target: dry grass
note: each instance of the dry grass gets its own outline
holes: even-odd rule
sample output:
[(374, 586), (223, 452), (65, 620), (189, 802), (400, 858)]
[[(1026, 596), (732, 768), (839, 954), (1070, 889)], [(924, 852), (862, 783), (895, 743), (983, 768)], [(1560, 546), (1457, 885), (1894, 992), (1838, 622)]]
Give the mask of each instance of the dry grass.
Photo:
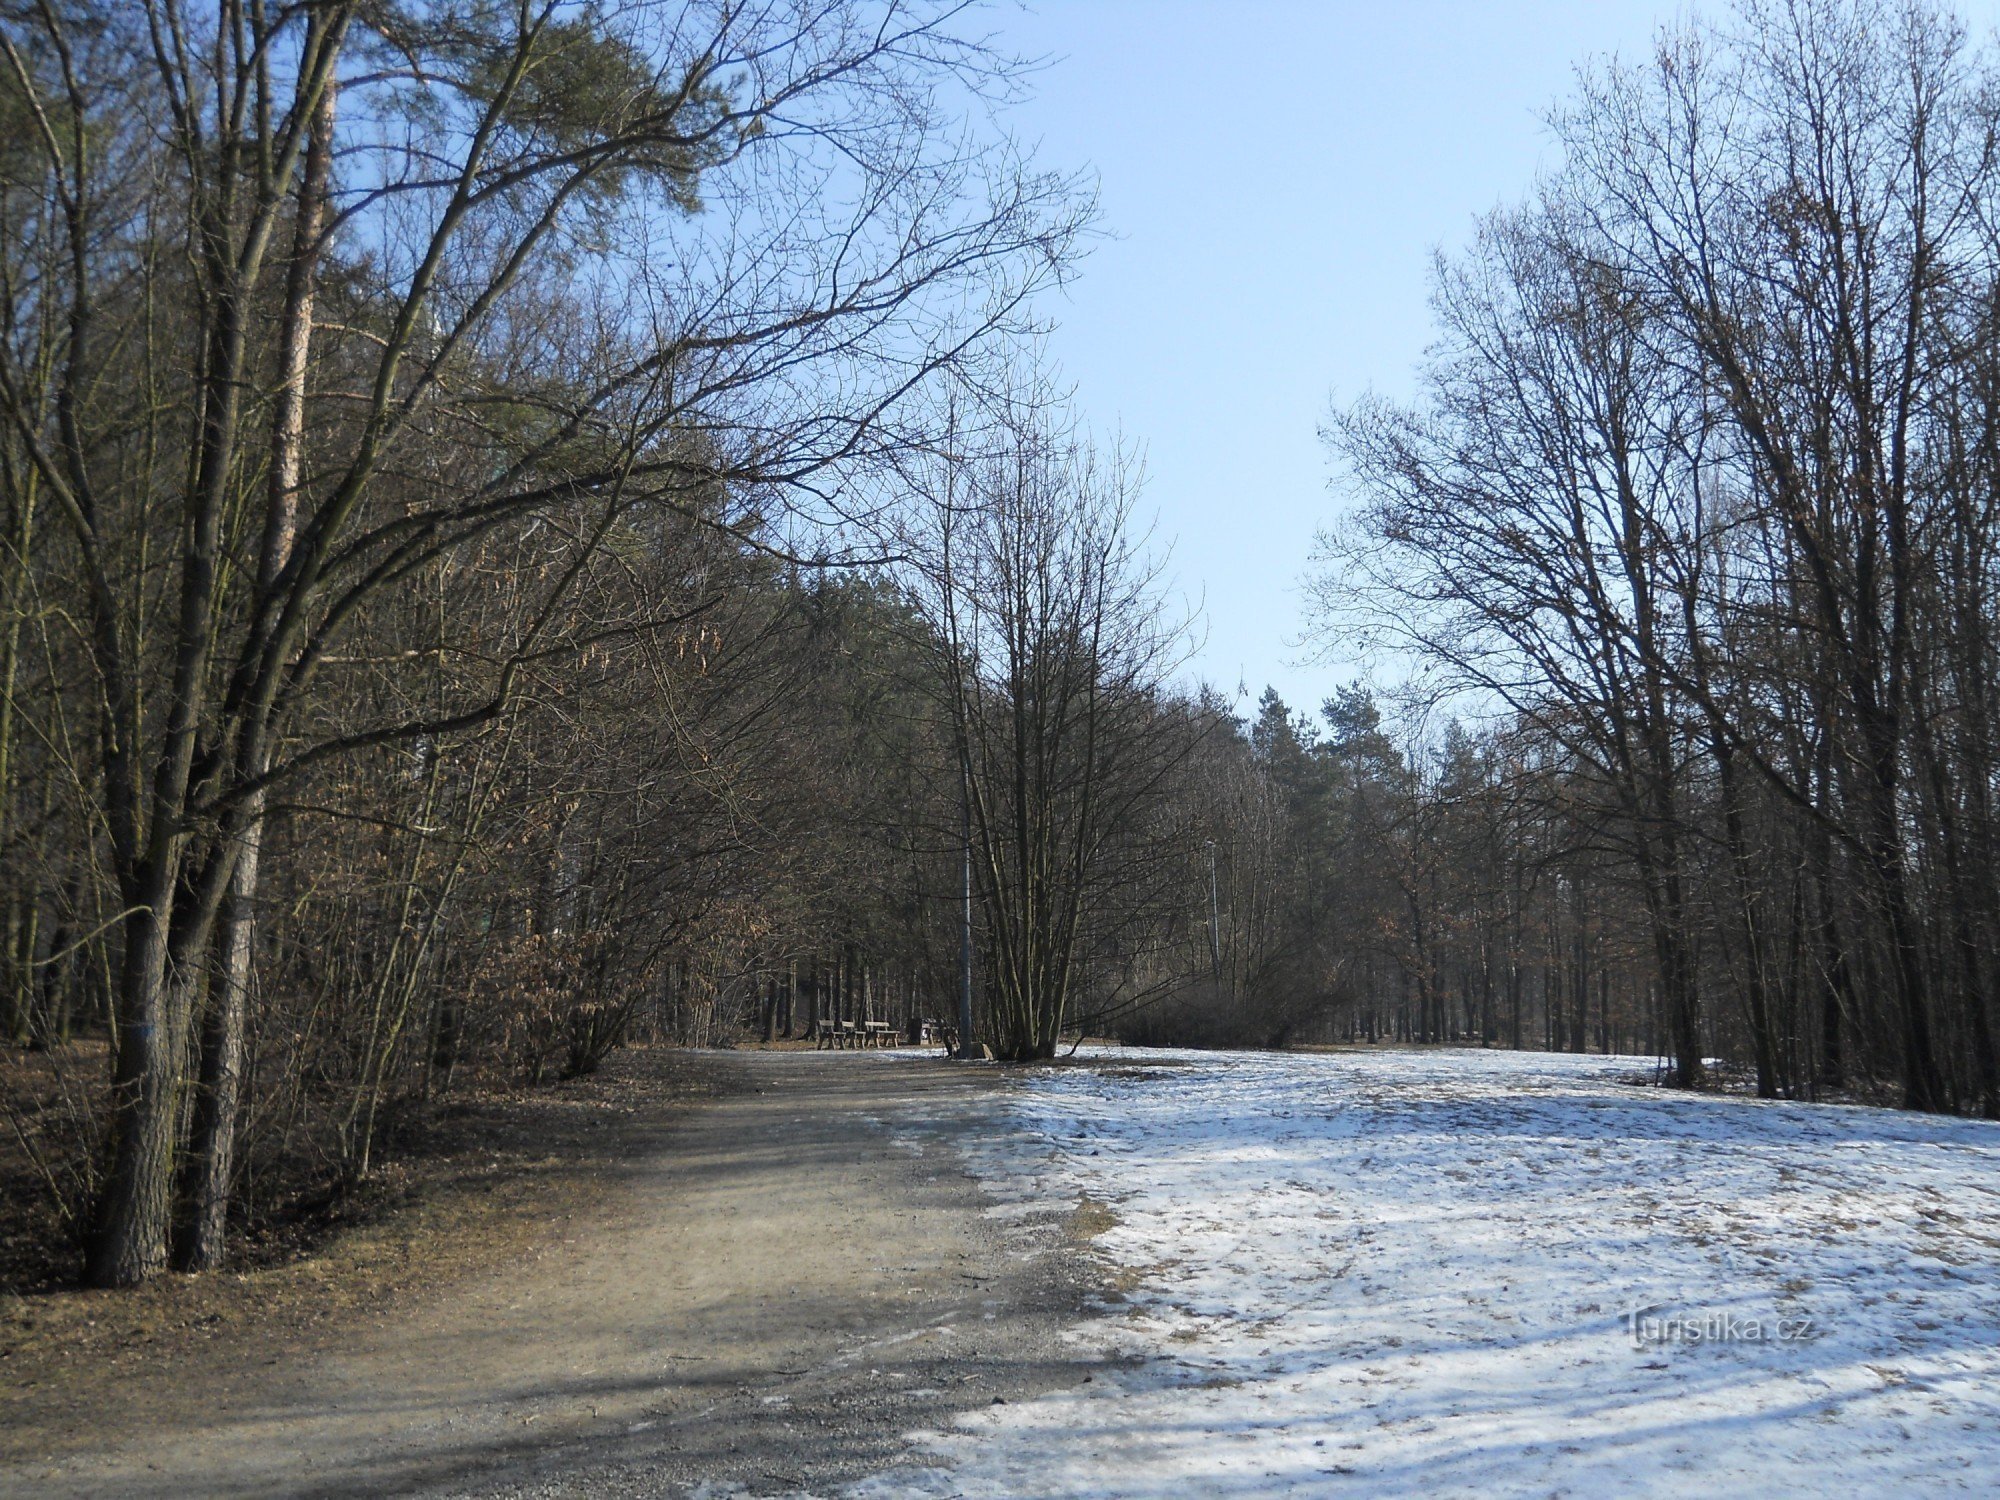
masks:
[(1085, 1194), (1067, 1221), (1067, 1235), (1073, 1243), (1083, 1243), (1102, 1235), (1120, 1222), (1118, 1217), (1107, 1205)]

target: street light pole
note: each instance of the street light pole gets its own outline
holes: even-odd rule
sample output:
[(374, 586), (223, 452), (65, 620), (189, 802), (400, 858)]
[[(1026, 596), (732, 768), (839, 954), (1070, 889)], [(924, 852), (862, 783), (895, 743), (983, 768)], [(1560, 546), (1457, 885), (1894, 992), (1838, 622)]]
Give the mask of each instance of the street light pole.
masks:
[(1209, 922), (1213, 976), (1216, 983), (1220, 985), (1221, 973), (1219, 938), (1219, 908), (1217, 892), (1216, 843), (1212, 839), (1206, 841), (1209, 864), (1210, 905)]
[(963, 859), (962, 870), (962, 909), (959, 998), (959, 1055), (970, 1058), (973, 1045), (972, 988), (972, 852), (968, 780), (962, 775), (961, 795)]

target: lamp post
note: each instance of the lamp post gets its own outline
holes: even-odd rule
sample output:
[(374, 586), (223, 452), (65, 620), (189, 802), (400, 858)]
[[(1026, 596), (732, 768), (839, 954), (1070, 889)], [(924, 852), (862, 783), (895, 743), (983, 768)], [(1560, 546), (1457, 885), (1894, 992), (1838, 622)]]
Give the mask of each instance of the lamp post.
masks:
[(973, 1039), (972, 995), (972, 847), (969, 799), (969, 778), (962, 767), (962, 914), (958, 1008), (959, 1056), (972, 1057)]
[(1219, 911), (1217, 889), (1216, 842), (1212, 839), (1204, 841), (1208, 855), (1210, 895), (1209, 930), (1213, 977), (1218, 986), (1221, 978), (1219, 938)]

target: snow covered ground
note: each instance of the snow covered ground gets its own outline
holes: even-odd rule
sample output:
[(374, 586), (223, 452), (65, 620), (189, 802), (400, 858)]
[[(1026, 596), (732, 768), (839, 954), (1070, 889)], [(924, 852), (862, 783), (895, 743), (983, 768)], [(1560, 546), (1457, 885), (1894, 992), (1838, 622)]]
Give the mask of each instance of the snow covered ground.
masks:
[(1132, 1283), (1129, 1299), (1077, 1334), (1105, 1354), (1130, 1356), (1076, 1391), (984, 1412), (967, 1424), (926, 1437), (938, 1467), (886, 1476), (863, 1491), (981, 1496), (1456, 1495), (2000, 1494), (2000, 1126), (1873, 1110), (1674, 1095), (1630, 1086), (1647, 1061), (1464, 1051), (1274, 1055), (1129, 1052), (1034, 1076), (1010, 1096), (1003, 1129), (973, 1163), (1008, 1214), (1095, 1204), (1116, 1218), (1096, 1243)]

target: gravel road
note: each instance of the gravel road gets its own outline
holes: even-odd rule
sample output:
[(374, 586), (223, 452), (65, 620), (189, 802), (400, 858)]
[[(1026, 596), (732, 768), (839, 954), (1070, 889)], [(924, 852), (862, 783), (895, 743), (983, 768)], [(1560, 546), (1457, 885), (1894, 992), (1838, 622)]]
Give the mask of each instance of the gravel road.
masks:
[(904, 1433), (947, 1423), (954, 1413), (1086, 1381), (1093, 1368), (1061, 1335), (1083, 1318), (1097, 1274), (1077, 1223), (1065, 1217), (997, 1218), (959, 1162), (958, 1137), (996, 1127), (998, 1092), (1011, 1086), (999, 1070), (869, 1054), (746, 1052), (716, 1056), (721, 1094), (650, 1139), (621, 1185), (539, 1259), (313, 1343), (315, 1353), (280, 1353), (258, 1379), (183, 1393), (175, 1411), (34, 1474), (0, 1469), (0, 1493), (157, 1496), (410, 1494), (507, 1497), (826, 1492), (911, 1459)]

